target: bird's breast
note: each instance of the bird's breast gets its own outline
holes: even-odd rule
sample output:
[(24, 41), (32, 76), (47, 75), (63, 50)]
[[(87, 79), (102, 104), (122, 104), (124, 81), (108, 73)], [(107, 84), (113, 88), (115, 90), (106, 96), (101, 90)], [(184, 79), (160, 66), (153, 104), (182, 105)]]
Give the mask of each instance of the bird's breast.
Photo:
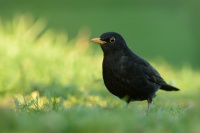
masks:
[(119, 59), (112, 59), (112, 60), (104, 58), (103, 63), (102, 69), (103, 73), (103, 77), (104, 83), (106, 87), (109, 91), (110, 92), (115, 95), (121, 98), (122, 98), (127, 95), (127, 90), (126, 92), (125, 86), (122, 82), (126, 81), (125, 80), (123, 77), (123, 74), (122, 74), (124, 70), (124, 68), (122, 64)]

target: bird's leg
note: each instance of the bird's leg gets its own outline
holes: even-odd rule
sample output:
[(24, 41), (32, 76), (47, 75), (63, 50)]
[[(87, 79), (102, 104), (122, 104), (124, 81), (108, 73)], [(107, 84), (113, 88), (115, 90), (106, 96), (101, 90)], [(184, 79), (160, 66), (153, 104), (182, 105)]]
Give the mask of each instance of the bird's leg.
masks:
[(152, 99), (148, 99), (147, 102), (148, 100), (148, 108), (147, 113), (151, 112), (150, 111), (151, 103), (152, 103)]
[(128, 110), (128, 108), (130, 101), (128, 99), (126, 102), (126, 107)]
[(127, 109), (128, 107), (128, 106), (131, 100), (130, 99), (128, 95), (127, 95), (122, 98), (126, 103)]
[(129, 102), (128, 104), (126, 101), (126, 109), (128, 109)]

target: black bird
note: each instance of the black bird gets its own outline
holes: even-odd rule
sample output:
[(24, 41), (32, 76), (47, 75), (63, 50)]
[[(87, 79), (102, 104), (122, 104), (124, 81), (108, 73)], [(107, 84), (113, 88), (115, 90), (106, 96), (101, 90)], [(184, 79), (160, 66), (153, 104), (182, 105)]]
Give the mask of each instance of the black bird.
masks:
[(95, 38), (90, 41), (100, 44), (104, 54), (103, 64), (102, 64), (104, 84), (110, 92), (121, 99), (124, 99), (128, 103), (132, 101), (138, 101), (147, 100), (148, 104), (148, 112), (150, 111), (150, 107), (152, 100), (155, 96), (156, 90), (161, 89), (167, 91), (178, 91), (179, 89), (168, 84), (164, 80), (160, 75), (155, 69), (154, 67), (150, 65), (147, 61), (130, 50), (125, 41), (121, 35), (115, 32), (106, 32), (101, 35), (100, 38)]

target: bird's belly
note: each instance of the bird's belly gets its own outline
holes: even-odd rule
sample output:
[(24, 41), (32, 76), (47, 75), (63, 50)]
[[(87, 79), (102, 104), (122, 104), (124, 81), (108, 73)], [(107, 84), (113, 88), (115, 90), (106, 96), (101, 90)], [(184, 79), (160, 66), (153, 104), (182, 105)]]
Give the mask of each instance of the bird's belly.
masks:
[(106, 82), (109, 80), (104, 80), (105, 85), (109, 92), (116, 96), (119, 96), (117, 97), (122, 98), (128, 94), (129, 93), (125, 90), (123, 85), (119, 83), (114, 79), (110, 78), (110, 81), (109, 79), (110, 82)]
[(147, 100), (149, 98), (153, 98), (155, 96), (155, 92), (159, 89), (159, 86), (155, 84), (147, 84), (145, 83), (140, 86), (135, 86), (130, 83), (127, 83), (131, 81), (127, 81), (122, 79), (122, 78), (114, 76), (112, 73), (104, 73), (103, 75), (104, 83), (107, 88), (109, 91), (109, 92), (118, 97), (122, 99), (124, 98), (128, 98), (129, 101), (136, 101)]

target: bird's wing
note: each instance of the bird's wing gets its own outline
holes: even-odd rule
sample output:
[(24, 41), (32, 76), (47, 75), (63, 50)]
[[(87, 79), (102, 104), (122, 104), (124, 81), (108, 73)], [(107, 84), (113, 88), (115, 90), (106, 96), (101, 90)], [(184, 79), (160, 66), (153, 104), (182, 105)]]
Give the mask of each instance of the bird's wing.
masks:
[(167, 84), (166, 83), (160, 75), (155, 69), (154, 67), (150, 65), (147, 61), (139, 56), (134, 54), (132, 57), (128, 56), (124, 57), (123, 59), (123, 63), (119, 63), (122, 64), (123, 64), (122, 67), (121, 71), (123, 76), (121, 76), (127, 79), (131, 79), (131, 82), (135, 82), (133, 83), (137, 85), (142, 85), (140, 86), (147, 84), (144, 82), (149, 81), (155, 83), (159, 85), (163, 84)]
[(141, 67), (142, 70), (145, 76), (150, 82), (155, 83), (160, 85), (162, 84), (166, 84), (166, 83), (160, 75), (153, 66), (152, 66), (145, 60), (143, 59), (138, 62), (138, 66)]
[[(155, 83), (159, 85), (160, 85), (160, 89), (167, 91), (178, 91), (179, 89), (173, 86), (167, 84), (157, 71), (149, 64), (147, 65), (143, 65), (143, 70), (146, 77), (150, 82)], [(147, 61), (146, 63), (148, 63)]]

